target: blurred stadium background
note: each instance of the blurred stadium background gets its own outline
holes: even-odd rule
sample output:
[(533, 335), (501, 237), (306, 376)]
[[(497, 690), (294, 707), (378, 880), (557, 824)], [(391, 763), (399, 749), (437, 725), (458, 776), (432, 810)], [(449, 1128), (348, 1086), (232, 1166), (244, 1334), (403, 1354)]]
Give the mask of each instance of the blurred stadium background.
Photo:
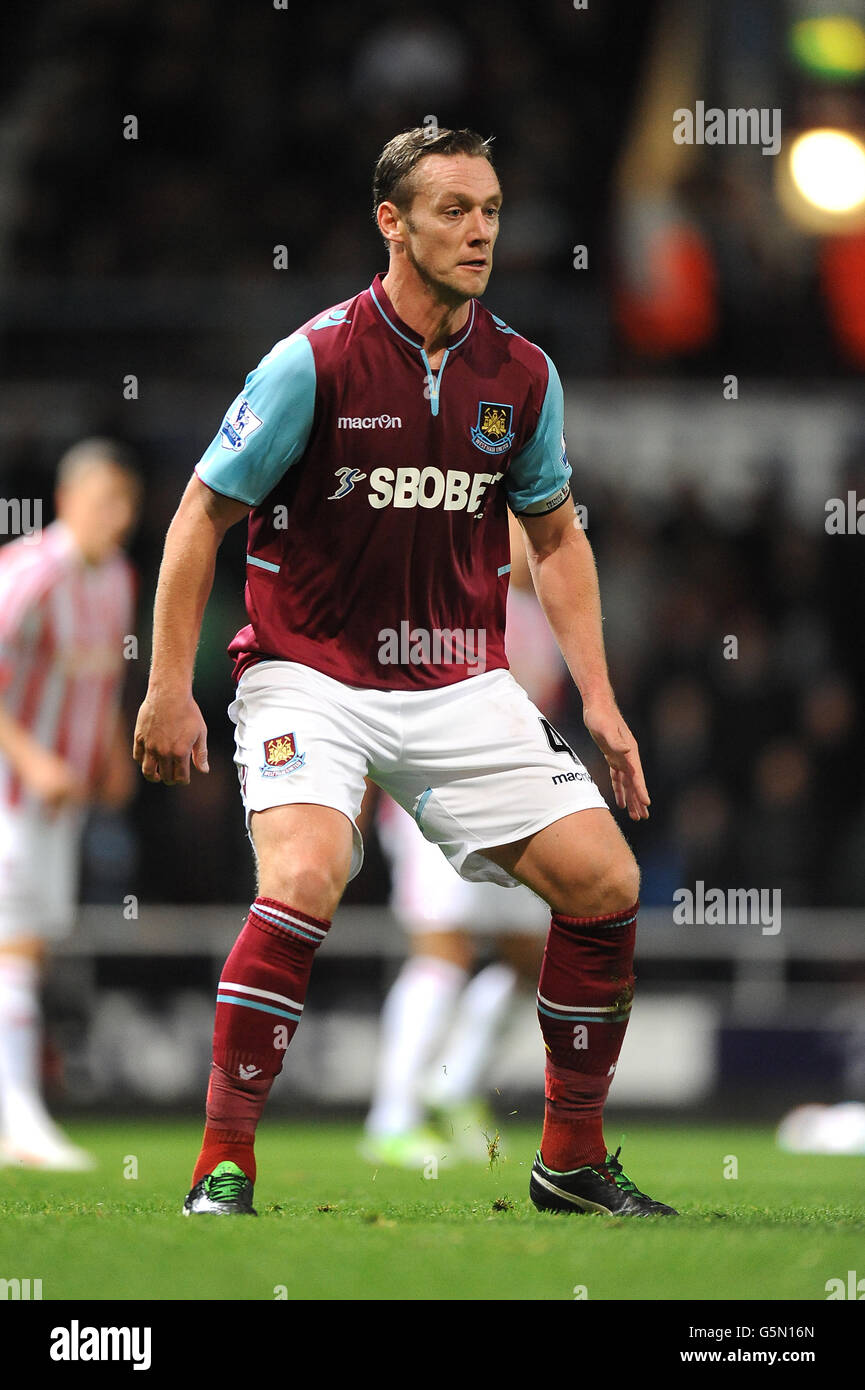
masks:
[[(859, 0), (618, 0), (616, 4), (441, 2), (409, 12), (402, 4), (238, 5), (219, 0), (47, 0), (8, 23), (0, 125), (0, 495), (50, 500), (53, 468), (62, 449), (85, 434), (112, 434), (134, 445), (146, 476), (146, 512), (132, 551), (141, 576), (139, 660), (130, 662), (130, 720), (145, 690), (151, 604), (163, 535), (185, 482), (245, 374), (273, 344), (316, 311), (364, 287), (383, 264), (368, 205), (371, 168), (386, 139), (425, 118), (494, 134), (506, 208), (487, 305), (551, 353), (565, 382), (569, 454), (599, 566), (614, 686), (641, 745), (653, 802), (651, 822), (628, 832), (644, 873), (638, 1000), (614, 1092), (615, 1105), (661, 1113), (777, 1118), (793, 1102), (865, 1098), (865, 788), (862, 776), (865, 586), (861, 535), (826, 532), (827, 499), (865, 496), (865, 198), (824, 159), (823, 211), (789, 165), (795, 135), (824, 127), (865, 135), (865, 5)], [(216, 976), (253, 890), (231, 753), (227, 641), (241, 623), (244, 545), (239, 529), (227, 538), (201, 645), (196, 693), (210, 728), (212, 773), (173, 793), (141, 783), (127, 813), (93, 815), (86, 835), (81, 928), (55, 957), (48, 983), (51, 1097), (60, 1113), (203, 1107)], [(278, 1112), (359, 1114), (369, 1094), (380, 1002), (406, 946), (387, 911), (388, 871), (372, 839), (363, 876), (352, 885), (313, 977), (310, 1008), (272, 1099)], [(677, 145), (673, 110), (706, 106), (781, 109), (784, 144), (775, 157), (755, 145)], [(695, 885), (781, 890), (782, 928), (674, 924), (673, 892)], [(502, 1111), (540, 1116), (542, 1045), (528, 1005), (493, 1077)], [(606, 790), (573, 702), (566, 729)], [(127, 116), (137, 117), (137, 139), (123, 138)]]

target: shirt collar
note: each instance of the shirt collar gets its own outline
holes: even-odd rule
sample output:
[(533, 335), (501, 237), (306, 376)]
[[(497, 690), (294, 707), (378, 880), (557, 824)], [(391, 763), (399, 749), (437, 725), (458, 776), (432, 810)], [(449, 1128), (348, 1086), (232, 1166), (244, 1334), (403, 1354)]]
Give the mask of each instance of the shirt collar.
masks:
[[(397, 315), (383, 287), (383, 275), (379, 272), (369, 288), (369, 293), (376, 309), (394, 332), (417, 350), (422, 351), (424, 346), (423, 339)], [(449, 352), (462, 345), (473, 329), (477, 316), (477, 305), (473, 298), (470, 302), (470, 313), (466, 324), (456, 333), (450, 336), (442, 345)]]

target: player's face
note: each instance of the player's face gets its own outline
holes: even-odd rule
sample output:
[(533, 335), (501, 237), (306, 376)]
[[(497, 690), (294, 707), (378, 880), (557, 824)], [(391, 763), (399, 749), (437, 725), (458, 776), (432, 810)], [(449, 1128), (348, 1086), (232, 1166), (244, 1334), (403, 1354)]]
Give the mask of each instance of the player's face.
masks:
[(58, 491), (57, 512), (74, 533), (87, 559), (93, 563), (100, 563), (124, 545), (133, 529), (138, 513), (138, 498), (135, 483), (121, 470), (111, 466), (98, 466), (85, 472), (73, 482)]
[(482, 157), (429, 155), (418, 164), (415, 173), (415, 194), (410, 207), (401, 219), (405, 254), (423, 279), (445, 302), (460, 303), (484, 292), (491, 272), (493, 249), (498, 233), (502, 195), (496, 175), (488, 161)]

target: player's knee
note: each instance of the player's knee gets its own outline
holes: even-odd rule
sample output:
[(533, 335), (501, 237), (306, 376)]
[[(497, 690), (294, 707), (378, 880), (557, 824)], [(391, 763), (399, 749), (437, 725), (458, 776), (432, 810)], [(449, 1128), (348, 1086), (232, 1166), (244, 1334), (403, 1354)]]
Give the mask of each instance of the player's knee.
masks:
[(610, 868), (604, 882), (602, 891), (605, 904), (604, 912), (619, 912), (631, 907), (638, 901), (640, 886), (640, 870), (632, 854), (628, 850), (621, 854)]
[(311, 860), (307, 862), (269, 864), (259, 865), (258, 886), (259, 895), (272, 898), (323, 920), (331, 920), (345, 888), (347, 874), (341, 865)]
[(571, 904), (565, 910), (568, 915), (579, 916), (600, 916), (624, 911), (634, 905), (639, 896), (640, 874), (637, 864), (627, 845), (623, 844), (621, 850), (612, 857), (600, 872), (596, 872), (591, 878), (573, 883), (567, 896)]

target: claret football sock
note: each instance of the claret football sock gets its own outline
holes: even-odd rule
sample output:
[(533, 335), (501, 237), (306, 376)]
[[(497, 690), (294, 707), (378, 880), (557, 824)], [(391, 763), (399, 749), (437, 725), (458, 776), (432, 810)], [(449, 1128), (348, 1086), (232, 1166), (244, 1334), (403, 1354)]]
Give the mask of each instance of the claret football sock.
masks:
[(539, 982), (538, 1015), (547, 1053), (545, 1087), (546, 1102), (541, 1154), (544, 1166), (559, 1173), (604, 1162), (606, 1155), (602, 1115), (628, 1022), (634, 990), (633, 959), (638, 903), (626, 911), (588, 918), (575, 918), (553, 914)]
[(193, 1186), (220, 1161), (231, 1160), (254, 1182), (255, 1177), (254, 1134), (275, 1077), (281, 1071), (286, 1051), (300, 1021), (315, 952), (325, 937), (331, 923), (311, 916), (275, 900), (258, 896), (223, 969), (218, 989), (213, 1044), (213, 1062), (208, 1090), (204, 1140), (192, 1180)]
[(218, 1163), (229, 1159), (237, 1164), (253, 1184), (257, 1175), (254, 1151), (255, 1131), (273, 1082), (273, 1076), (244, 1081), (230, 1076), (216, 1064), (212, 1063), (207, 1095), (206, 1124), (201, 1150), (194, 1172), (192, 1186), (203, 1176), (214, 1171)]

